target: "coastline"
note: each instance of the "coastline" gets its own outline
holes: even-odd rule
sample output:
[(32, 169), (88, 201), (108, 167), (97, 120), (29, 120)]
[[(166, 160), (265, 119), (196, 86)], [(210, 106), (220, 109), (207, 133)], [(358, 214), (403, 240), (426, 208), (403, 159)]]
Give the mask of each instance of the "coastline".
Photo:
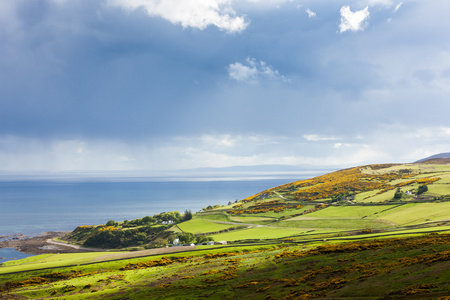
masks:
[(0, 242), (0, 248), (13, 248), (23, 253), (36, 255), (41, 254), (68, 253), (86, 252), (87, 249), (83, 248), (79, 248), (67, 245), (67, 246), (62, 243), (56, 243), (52, 241), (54, 238), (58, 238), (62, 237), (68, 233), (67, 231), (58, 231), (56, 232), (45, 232), (38, 236), (28, 237), (20, 234), (12, 235), (8, 237), (4, 237), (3, 236), (4, 240)]

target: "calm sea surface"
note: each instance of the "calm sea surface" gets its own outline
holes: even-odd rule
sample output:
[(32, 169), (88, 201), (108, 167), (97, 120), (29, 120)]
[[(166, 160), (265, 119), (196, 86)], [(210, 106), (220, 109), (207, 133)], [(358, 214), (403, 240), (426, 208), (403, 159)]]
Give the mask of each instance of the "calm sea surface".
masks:
[(50, 181), (0, 181), (0, 236), (18, 233), (29, 235), (37, 234), (47, 231), (65, 231), (72, 230), (77, 226), (87, 224), (91, 225), (102, 224), (111, 219), (118, 221), (129, 220), (160, 213), (176, 210), (183, 212), (187, 209), (196, 212), (209, 205), (223, 204), (250, 196), (266, 189), (296, 180), (297, 179), (267, 179), (265, 180), (208, 181), (137, 182), (72, 182)]

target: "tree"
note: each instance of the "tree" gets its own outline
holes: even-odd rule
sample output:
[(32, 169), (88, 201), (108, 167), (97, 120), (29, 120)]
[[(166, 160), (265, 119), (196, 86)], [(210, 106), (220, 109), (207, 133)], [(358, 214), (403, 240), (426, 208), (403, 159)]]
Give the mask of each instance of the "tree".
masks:
[(153, 222), (155, 222), (155, 218), (154, 218), (150, 216), (146, 216), (143, 218), (142, 219), (143, 224), (155, 223)]
[(417, 192), (417, 196), (418, 195), (422, 194), (428, 191), (428, 189), (427, 185), (422, 185), (420, 186), (419, 187)]
[(106, 224), (106, 226), (109, 226), (118, 227), (119, 224), (113, 220), (109, 220)]
[(195, 243), (196, 239), (195, 235), (191, 233), (183, 233), (177, 237), (179, 238), (179, 239), (181, 243)]
[(182, 219), (183, 221), (187, 221), (192, 219), (192, 214), (191, 210), (186, 210), (184, 214)]
[(394, 195), (394, 199), (397, 199), (398, 200), (402, 198), (403, 197), (403, 193), (400, 189), (399, 187)]
[(156, 238), (156, 239), (150, 242), (145, 248), (155, 248), (164, 247), (168, 245), (169, 243), (168, 239), (162, 238)]
[(181, 216), (181, 214), (177, 211), (172, 211), (168, 213), (169, 217), (169, 220), (171, 220), (176, 223), (180, 222)]

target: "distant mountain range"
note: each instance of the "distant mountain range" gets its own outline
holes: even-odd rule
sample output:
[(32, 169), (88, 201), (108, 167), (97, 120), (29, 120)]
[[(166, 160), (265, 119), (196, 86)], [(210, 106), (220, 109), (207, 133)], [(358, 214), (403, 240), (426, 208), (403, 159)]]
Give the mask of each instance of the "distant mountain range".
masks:
[(450, 158), (450, 153), (448, 152), (446, 153), (442, 153), (436, 154), (426, 158), (416, 161), (415, 163), (423, 162), (425, 161), (439, 159), (446, 159)]

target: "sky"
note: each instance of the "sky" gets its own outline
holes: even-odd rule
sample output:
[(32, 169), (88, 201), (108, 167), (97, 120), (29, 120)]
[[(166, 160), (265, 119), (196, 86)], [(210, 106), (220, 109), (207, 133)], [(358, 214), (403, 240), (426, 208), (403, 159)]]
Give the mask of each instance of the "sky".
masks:
[(0, 5), (0, 172), (151, 170), (165, 170), (274, 164), (294, 165), (306, 168), (336, 168), (375, 163), (396, 163), (411, 162), (441, 152), (450, 152), (450, 40), (448, 36), (450, 0), (335, 0), (331, 1), (273, 0), (1, 0)]

